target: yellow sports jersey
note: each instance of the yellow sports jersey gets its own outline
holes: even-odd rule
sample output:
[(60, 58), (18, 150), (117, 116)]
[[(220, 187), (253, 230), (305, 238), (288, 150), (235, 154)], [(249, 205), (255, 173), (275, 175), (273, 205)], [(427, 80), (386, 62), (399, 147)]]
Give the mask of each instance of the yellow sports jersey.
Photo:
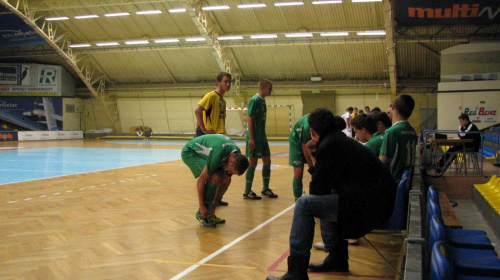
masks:
[(197, 103), (205, 109), (203, 113), (203, 121), (206, 129), (210, 129), (214, 130), (217, 134), (226, 134), (225, 126), (226, 110), (226, 103), (222, 96), (221, 96), (215, 91), (211, 91), (203, 96), (201, 100)]

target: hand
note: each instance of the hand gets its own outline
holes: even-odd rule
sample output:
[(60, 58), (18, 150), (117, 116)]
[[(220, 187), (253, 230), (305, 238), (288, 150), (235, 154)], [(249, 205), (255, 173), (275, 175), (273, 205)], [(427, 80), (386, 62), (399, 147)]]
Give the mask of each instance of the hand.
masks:
[(249, 139), (248, 146), (249, 150), (254, 150), (255, 146), (255, 142), (254, 139)]
[(206, 218), (208, 217), (208, 211), (205, 205), (201, 206), (200, 207), (200, 212), (203, 217)]
[(211, 216), (215, 216), (215, 208), (217, 207), (212, 206), (209, 211), (208, 215)]
[(311, 140), (306, 143), (306, 147), (310, 154), (316, 151), (316, 148), (317, 142), (316, 142), (312, 140)]

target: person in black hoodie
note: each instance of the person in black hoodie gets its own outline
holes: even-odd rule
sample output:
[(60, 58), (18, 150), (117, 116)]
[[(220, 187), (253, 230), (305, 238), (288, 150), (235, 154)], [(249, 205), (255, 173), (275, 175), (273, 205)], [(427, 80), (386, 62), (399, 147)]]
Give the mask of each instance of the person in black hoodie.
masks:
[[(336, 128), (337, 123), (332, 112), (327, 109), (320, 108), (313, 111), (308, 118), (312, 139), (307, 145), (314, 158), (313, 165), (309, 170), (312, 176), (310, 184), (310, 195), (301, 197), (296, 202), (289, 241), (290, 253), (288, 260), (288, 272), (281, 277), (268, 276), (267, 280), (299, 280), (308, 279), (308, 267), (315, 271), (348, 271), (348, 242), (344, 239), (353, 239), (362, 237), (373, 229), (386, 223), (393, 211), (397, 186), (389, 171), (375, 155), (366, 147), (354, 140), (349, 138)], [(309, 265), (311, 247), (313, 242), (315, 225), (315, 218), (321, 219), (321, 226), (330, 226), (334, 234), (322, 237), (326, 247), (330, 246), (329, 254), (323, 262)]]
[[(462, 132), (457, 135), (462, 139), (470, 139), (474, 140), (470, 143), (466, 143), (465, 146), (467, 151), (471, 151), (478, 152), (481, 144), (481, 135), (478, 133), (468, 133), (471, 132), (477, 132), (479, 131), (476, 125), (471, 122), (468, 115), (463, 112), (458, 118), (460, 124), (459, 131)], [(436, 172), (441, 173), (445, 171), (457, 156), (457, 152), (461, 152), (463, 149), (462, 145), (449, 148), (440, 160)]]

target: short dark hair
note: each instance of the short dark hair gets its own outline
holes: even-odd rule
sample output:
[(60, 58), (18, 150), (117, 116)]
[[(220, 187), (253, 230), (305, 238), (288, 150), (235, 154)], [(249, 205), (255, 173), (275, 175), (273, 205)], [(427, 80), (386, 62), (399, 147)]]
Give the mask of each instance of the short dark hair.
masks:
[(415, 105), (415, 102), (413, 98), (409, 95), (403, 94), (404, 95), (399, 95), (394, 101), (394, 105), (399, 114), (406, 119), (408, 119), (411, 115)]
[(353, 111), (353, 107), (349, 107), (348, 106), (347, 111), (352, 112)]
[(340, 116), (334, 116), (335, 119), (337, 123), (336, 129), (340, 131), (344, 130), (346, 127), (346, 123), (344, 119)]
[(369, 117), (373, 118), (373, 119), (376, 125), (379, 121), (387, 128), (388, 128), (392, 126), (392, 122), (387, 113), (379, 111), (377, 111), (369, 115), (371, 116)]
[(227, 78), (232, 79), (232, 77), (230, 73), (224, 72), (220, 72), (217, 76), (216, 78), (217, 82), (221, 82), (224, 77), (229, 77)]
[(470, 122), (469, 116), (467, 114), (463, 113), (457, 118), (463, 120), (468, 120), (466, 121)]
[(309, 114), (308, 119), (309, 126), (316, 131), (316, 133), (322, 136), (334, 131), (337, 127), (337, 123), (333, 114), (331, 111), (325, 108), (318, 108)]
[(247, 169), (249, 165), (249, 163), (248, 158), (240, 153), (234, 153), (234, 162), (233, 167), (237, 170), (239, 175), (242, 175)]
[(374, 107), (371, 111), (372, 112), (379, 112), (382, 110), (378, 107)]
[(367, 130), (370, 135), (372, 135), (377, 132), (378, 128), (376, 122), (366, 114), (362, 114), (355, 117), (352, 122), (352, 126), (359, 130), (363, 128)]

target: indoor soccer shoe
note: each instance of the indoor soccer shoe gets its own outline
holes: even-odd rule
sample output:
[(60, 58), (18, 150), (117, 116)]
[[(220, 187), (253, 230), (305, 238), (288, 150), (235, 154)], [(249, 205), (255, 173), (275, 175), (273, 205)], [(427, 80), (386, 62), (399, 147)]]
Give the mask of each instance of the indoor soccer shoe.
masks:
[(276, 198), (279, 196), (275, 194), (274, 194), (271, 189), (267, 189), (267, 190), (261, 192), (262, 195), (267, 197), (270, 198)]
[(200, 222), (202, 226), (207, 227), (216, 227), (216, 223), (209, 221), (209, 219), (208, 218), (204, 218), (201, 214), (197, 213), (196, 214), (196, 219)]
[(208, 217), (208, 221), (216, 224), (221, 224), (225, 223), (225, 219), (218, 218), (218, 217), (214, 215), (215, 216), (210, 216)]
[(243, 198), (246, 199), (257, 200), (261, 199), (261, 197), (257, 195), (252, 191), (249, 192), (251, 193), (245, 194), (247, 193), (243, 193)]

